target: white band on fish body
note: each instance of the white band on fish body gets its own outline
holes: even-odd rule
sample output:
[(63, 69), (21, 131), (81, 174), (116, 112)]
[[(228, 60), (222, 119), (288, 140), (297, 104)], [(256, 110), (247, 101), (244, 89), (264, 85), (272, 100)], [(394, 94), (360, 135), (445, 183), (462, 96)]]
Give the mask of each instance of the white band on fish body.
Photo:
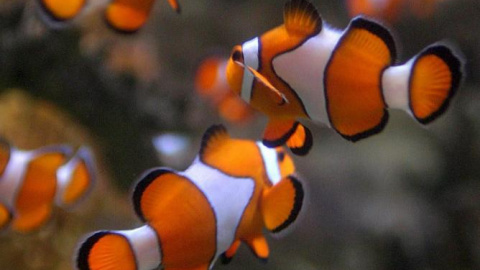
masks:
[(255, 188), (255, 183), (253, 179), (249, 178), (234, 177), (226, 174), (219, 170), (211, 167), (205, 164), (197, 157), (190, 167), (183, 172), (178, 172), (193, 182), (206, 197), (214, 212), (216, 219), (217, 232), (216, 239), (217, 246), (215, 255), (212, 261), (212, 265), (220, 255), (228, 249), (235, 239), (236, 231), (239, 225), (244, 212), (249, 203)]
[(403, 65), (397, 66), (393, 66), (388, 68), (383, 72), (382, 79), (382, 86), (383, 94), (385, 101), (389, 108), (405, 109), (409, 113), (409, 83), (412, 65), (414, 61), (410, 60), (410, 61)]
[(246, 42), (242, 45), (242, 49), (244, 58), (244, 71), (242, 84), (241, 95), (242, 99), (248, 103), (250, 102), (252, 91), (253, 86), (254, 76), (251, 72), (249, 72), (247, 67), (250, 67), (258, 71), (259, 65), (259, 56), (258, 58), (259, 50), (259, 41), (258, 37)]
[(267, 175), (270, 181), (273, 185), (277, 184), (281, 179), (281, 175), (279, 166), (278, 165), (277, 153), (275, 149), (267, 148), (269, 147), (264, 146), (262, 142), (257, 142), (257, 144), (259, 148), (264, 162)]
[(158, 242), (158, 238), (156, 233), (149, 225), (145, 225), (141, 227), (133, 230), (117, 231), (113, 231), (127, 238), (133, 250), (133, 251), (137, 265), (137, 269), (140, 270), (156, 269), (160, 265), (161, 261), (161, 253), (160, 246)]
[(23, 179), (25, 175), (26, 169), (28, 162), (32, 159), (34, 155), (31, 151), (23, 151), (12, 148), (11, 153), (10, 159), (0, 180), (0, 197), (4, 204), (9, 208), (13, 208), (16, 200), (17, 195), (21, 188), (23, 183)]

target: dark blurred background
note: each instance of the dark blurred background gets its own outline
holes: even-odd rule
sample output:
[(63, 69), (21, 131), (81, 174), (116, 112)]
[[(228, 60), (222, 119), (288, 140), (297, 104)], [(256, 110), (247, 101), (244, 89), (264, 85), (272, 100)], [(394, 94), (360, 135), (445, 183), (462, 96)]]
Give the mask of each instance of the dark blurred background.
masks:
[[(165, 1), (156, 1), (154, 11), (144, 28), (134, 35), (117, 34), (106, 27), (101, 17), (103, 4), (95, 2), (66, 28), (50, 29), (39, 19), (34, 0), (1, 0), (0, 5), (0, 134), (19, 147), (29, 149), (52, 143), (90, 144), (95, 150), (98, 170), (98, 183), (90, 198), (73, 210), (57, 209), (51, 222), (37, 232), (26, 235), (7, 232), (0, 235), (0, 269), (70, 269), (75, 245), (85, 233), (100, 229), (130, 229), (140, 224), (134, 215), (129, 196), (131, 186), (143, 171), (154, 166), (170, 166), (182, 171), (189, 165), (198, 151), (201, 135), (211, 124), (224, 123), (234, 137), (259, 139), (266, 121), (263, 115), (241, 125), (225, 122), (210, 105), (193, 91), (195, 71), (202, 59), (214, 53), (227, 57), (232, 47), (282, 23), (283, 0), (254, 1), (212, 0), (181, 1), (182, 15), (175, 14)], [(386, 22), (398, 41), (400, 63), (408, 60), (425, 46), (440, 40), (452, 41), (463, 52), (466, 62), (466, 78), (446, 113), (425, 129), (403, 112), (391, 111), (391, 119), (383, 133), (354, 144), (346, 141), (332, 130), (307, 122), (314, 135), (314, 147), (307, 157), (294, 157), (308, 191), (308, 203), (301, 219), (287, 235), (270, 238), (271, 255), (268, 264), (261, 264), (244, 246), (229, 266), (215, 265), (217, 269), (480, 269), (480, 38), (480, 0), (444, 0), (437, 3), (432, 14), (418, 17), (404, 9), (397, 20)], [(343, 29), (350, 19), (344, 2), (337, 0), (315, 0), (315, 4), (326, 22), (333, 27)], [(152, 138), (168, 132), (186, 141), (183, 152), (167, 157), (154, 148)]]

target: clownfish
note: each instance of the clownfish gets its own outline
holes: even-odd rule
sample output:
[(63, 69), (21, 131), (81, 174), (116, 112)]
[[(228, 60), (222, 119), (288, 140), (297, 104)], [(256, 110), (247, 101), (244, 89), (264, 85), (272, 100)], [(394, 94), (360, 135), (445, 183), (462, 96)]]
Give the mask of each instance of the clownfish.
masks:
[(423, 18), (432, 15), (435, 9), (435, 4), (444, 0), (372, 0), (347, 0), (346, 3), (348, 11), (351, 16), (362, 14), (372, 17), (376, 17), (391, 22), (397, 21), (404, 10), (418, 17)]
[(133, 205), (138, 216), (146, 224), (133, 230), (98, 231), (88, 236), (79, 247), (76, 259), (76, 268), (82, 270), (120, 269), (129, 270), (165, 269), (202, 270), (211, 269), (216, 260), (221, 257), (223, 263), (228, 263), (233, 257), (242, 242), (247, 244), (257, 257), (266, 261), (270, 251), (262, 231), (265, 226), (273, 234), (282, 231), (291, 225), (299, 215), (303, 203), (304, 193), (301, 182), (294, 176), (295, 168), (291, 157), (281, 148), (271, 149), (258, 142), (231, 138), (224, 127), (220, 125), (209, 128), (203, 136), (201, 148), (193, 163), (184, 171), (177, 171), (167, 168), (156, 168), (146, 172), (140, 179), (133, 191)]
[[(113, 28), (113, 29), (123, 33), (132, 33), (138, 31), (146, 22), (154, 5), (154, 0), (111, 0), (107, 6), (104, 14), (107, 24)], [(86, 0), (38, 0), (41, 12), (41, 16), (45, 18), (50, 24), (59, 23), (63, 23), (73, 19), (79, 14), (81, 13), (87, 2)], [(177, 0), (168, 0), (169, 4), (177, 13), (181, 13), (181, 8)]]
[(210, 57), (202, 61), (202, 62), (197, 70), (195, 78), (195, 88), (198, 94), (208, 99), (217, 109), (220, 115), (225, 119), (231, 122), (238, 123), (245, 122), (252, 119), (254, 113), (250, 106), (246, 104), (231, 90), (226, 78), (225, 72), (228, 61), (228, 59), (217, 57)]
[(266, 146), (275, 147), (286, 143), (294, 154), (305, 155), (312, 146), (312, 136), (309, 130), (297, 121), (298, 118), (305, 118), (328, 125), (346, 139), (353, 142), (381, 132), (388, 120), (388, 108), (403, 109), (413, 116), (420, 124), (426, 124), (431, 122), (446, 110), (462, 79), (463, 62), (450, 46), (442, 44), (436, 44), (429, 46), (403, 65), (395, 65), (396, 51), (394, 39), (388, 30), (378, 23), (361, 16), (353, 19), (344, 31), (338, 31), (324, 24), (316, 8), (307, 0), (292, 0), (285, 3), (284, 16), (284, 24), (242, 44), (234, 47), (226, 71), (228, 81), (232, 89), (254, 108), (266, 114), (270, 118), (263, 136), (263, 142)]
[(17, 149), (7, 143), (1, 143), (0, 148), (0, 228), (11, 227), (14, 231), (27, 232), (37, 229), (47, 221), (52, 212), (52, 206), (54, 202), (59, 206), (68, 207), (83, 198), (92, 187), (94, 178), (90, 151), (84, 147), (80, 148), (72, 157), (72, 149), (64, 145), (49, 146), (29, 151), (25, 151)]

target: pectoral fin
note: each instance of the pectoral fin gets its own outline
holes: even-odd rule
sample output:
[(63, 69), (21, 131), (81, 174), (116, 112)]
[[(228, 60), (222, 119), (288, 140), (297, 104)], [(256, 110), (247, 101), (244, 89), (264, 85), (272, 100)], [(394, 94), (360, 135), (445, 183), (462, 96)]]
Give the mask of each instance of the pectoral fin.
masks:
[(270, 90), (269, 93), (273, 101), (280, 106), (289, 103), (288, 99), (287, 99), (283, 93), (282, 93), (267, 80), (269, 79), (266, 78), (252, 67), (244, 65), (244, 64), (238, 61), (235, 61), (235, 63), (243, 67), (245, 71), (249, 72), (254, 76), (256, 80), (265, 86), (266, 86), (266, 88)]
[(299, 214), (303, 204), (304, 194), (303, 188), (301, 182), (292, 176), (285, 178), (271, 188), (264, 191), (262, 204), (261, 205), (261, 209), (265, 225), (268, 230), (274, 233), (284, 230), (296, 220)]
[(264, 236), (260, 234), (253, 236), (244, 240), (245, 242), (249, 247), (255, 255), (258, 258), (264, 262), (267, 262), (269, 254), (269, 249), (268, 244)]

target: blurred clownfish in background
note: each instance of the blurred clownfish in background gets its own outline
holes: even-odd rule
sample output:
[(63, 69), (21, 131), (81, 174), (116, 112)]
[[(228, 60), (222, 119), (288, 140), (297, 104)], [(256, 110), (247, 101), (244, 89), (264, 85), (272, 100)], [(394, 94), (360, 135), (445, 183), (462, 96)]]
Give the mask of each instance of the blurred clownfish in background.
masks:
[[(137, 31), (146, 23), (154, 4), (155, 0), (111, 0), (107, 6), (104, 14), (107, 24), (117, 31), (124, 33), (132, 33)], [(83, 9), (88, 2), (85, 0), (38, 0), (41, 8), (41, 16), (47, 19), (47, 23), (53, 24), (58, 22), (63, 23), (76, 17)], [(182, 11), (177, 0), (168, 0), (169, 4), (178, 14)]]
[(250, 106), (244, 102), (231, 90), (226, 78), (225, 72), (228, 61), (228, 59), (223, 59), (219, 57), (210, 57), (202, 61), (202, 62), (197, 70), (195, 81), (195, 88), (198, 94), (208, 99), (215, 106), (222, 117), (231, 122), (237, 123), (246, 122), (251, 119), (252, 119), (254, 112)]
[(331, 127), (347, 140), (357, 141), (382, 131), (388, 120), (388, 108), (403, 109), (413, 116), (420, 124), (430, 123), (446, 110), (450, 100), (455, 93), (462, 79), (463, 63), (450, 46), (442, 44), (436, 44), (429, 46), (403, 65), (394, 65), (396, 57), (395, 43), (389, 31), (381, 25), (364, 17), (355, 17), (344, 31), (335, 30), (324, 24), (315, 7), (307, 0), (292, 0), (285, 3), (284, 16), (284, 24), (234, 48), (227, 69), (227, 78), (232, 89), (255, 108), (269, 116), (269, 122), (264, 133), (263, 142), (267, 147), (275, 147), (286, 143), (294, 154), (305, 155), (312, 146), (312, 136), (308, 129), (298, 122), (297, 118), (305, 118), (326, 124)]
[(30, 151), (19, 150), (6, 143), (1, 143), (0, 148), (0, 228), (11, 227), (12, 231), (27, 232), (37, 229), (47, 221), (51, 214), (54, 201), (59, 206), (68, 207), (73, 205), (86, 195), (93, 185), (93, 168), (90, 151), (85, 147), (80, 148), (72, 157), (72, 149), (64, 145), (49, 146)]
[(259, 259), (267, 260), (269, 253), (268, 245), (262, 231), (265, 226), (270, 232), (276, 233), (284, 230), (295, 221), (302, 207), (304, 195), (302, 185), (294, 176), (295, 168), (291, 157), (281, 148), (271, 149), (266, 147), (260, 142), (232, 139), (223, 126), (211, 126), (204, 135), (199, 154), (187, 170), (181, 172), (166, 168), (157, 168), (146, 172), (140, 179), (133, 192), (133, 202), (136, 213), (146, 224), (138, 229), (118, 231), (98, 231), (88, 236), (78, 250), (76, 261), (77, 268), (83, 270), (121, 269), (130, 270), (164, 269), (201, 270), (211, 269), (216, 260), (221, 256), (224, 263), (229, 263), (242, 242), (246, 243)]
[(351, 17), (362, 14), (391, 22), (396, 22), (403, 13), (409, 13), (421, 18), (425, 18), (430, 16), (434, 13), (436, 4), (445, 0), (346, 0), (347, 8)]

